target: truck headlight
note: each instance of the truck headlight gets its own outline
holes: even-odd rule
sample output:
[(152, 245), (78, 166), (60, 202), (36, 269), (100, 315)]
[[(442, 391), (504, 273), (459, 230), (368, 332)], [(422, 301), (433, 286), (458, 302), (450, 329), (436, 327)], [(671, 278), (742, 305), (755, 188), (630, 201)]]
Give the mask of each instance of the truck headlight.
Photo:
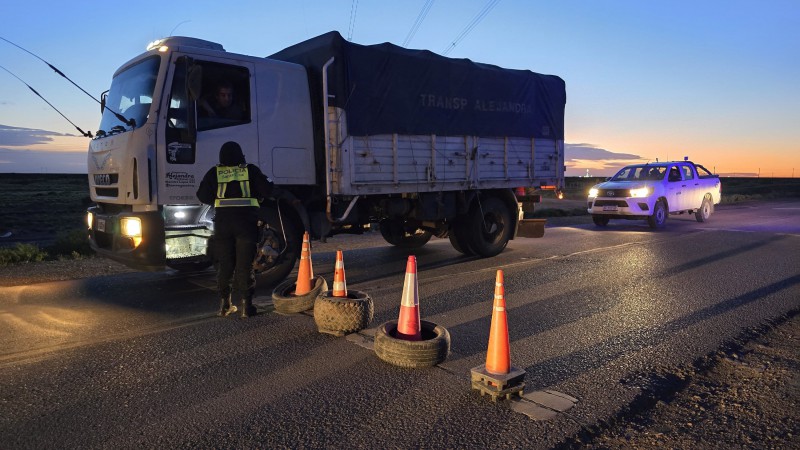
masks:
[(591, 188), (589, 191), (588, 195), (590, 198), (593, 197), (597, 197), (599, 190), (596, 188)]
[(87, 215), (86, 220), (88, 227), (89, 230), (91, 230), (93, 225), (93, 214), (90, 212), (88, 212)]
[(133, 239), (134, 247), (138, 247), (142, 240), (142, 228), (141, 219), (136, 217), (123, 217), (120, 221), (120, 232), (122, 236)]
[(650, 193), (650, 189), (647, 187), (642, 187), (644, 188), (632, 189), (630, 191), (630, 196), (636, 198), (647, 197)]

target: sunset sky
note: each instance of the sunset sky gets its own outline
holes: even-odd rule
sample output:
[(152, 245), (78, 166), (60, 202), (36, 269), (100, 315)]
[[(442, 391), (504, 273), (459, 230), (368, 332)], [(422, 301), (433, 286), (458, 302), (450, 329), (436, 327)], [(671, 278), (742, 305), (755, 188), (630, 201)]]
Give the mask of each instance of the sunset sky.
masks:
[[(51, 63), (96, 98), (109, 87), (112, 74), (122, 64), (143, 51), (148, 42), (170, 35), (192, 36), (220, 43), (230, 52), (263, 56), (333, 29), (361, 45), (388, 42), (515, 69), (525, 69), (563, 77), (567, 86), (566, 133), (567, 176), (607, 176), (631, 162), (691, 159), (724, 176), (800, 177), (800, 0), (679, 0), (659, 1), (637, 0), (412, 0), (390, 2), (373, 0), (213, 1), (155, 1), (123, 2), (8, 0), (0, 8), (0, 36), (23, 47)], [(16, 78), (0, 68), (0, 172), (86, 173), (86, 151), (89, 141)], [(30, 54), (0, 39), (0, 65), (28, 83), (81, 129), (96, 131), (100, 117), (99, 104)]]

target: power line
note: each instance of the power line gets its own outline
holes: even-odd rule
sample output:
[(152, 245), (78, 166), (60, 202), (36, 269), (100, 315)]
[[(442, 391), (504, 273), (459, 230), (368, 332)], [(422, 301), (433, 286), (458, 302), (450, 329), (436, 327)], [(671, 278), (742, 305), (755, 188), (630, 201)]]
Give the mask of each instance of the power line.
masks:
[(501, 0), (490, 0), (483, 8), (462, 31), (454, 40), (442, 53), (443, 55), (447, 55), (457, 44), (469, 34), (472, 30), (497, 4)]
[(427, 0), (423, 6), (414, 23), (408, 34), (402, 44), (403, 47), (406, 47), (409, 42), (411, 41), (430, 10), (435, 0)]
[(357, 12), (358, 0), (353, 0), (351, 4), (351, 10), (350, 21), (348, 29), (348, 33), (347, 40), (352, 42), (352, 36), (354, 28), (355, 20)]

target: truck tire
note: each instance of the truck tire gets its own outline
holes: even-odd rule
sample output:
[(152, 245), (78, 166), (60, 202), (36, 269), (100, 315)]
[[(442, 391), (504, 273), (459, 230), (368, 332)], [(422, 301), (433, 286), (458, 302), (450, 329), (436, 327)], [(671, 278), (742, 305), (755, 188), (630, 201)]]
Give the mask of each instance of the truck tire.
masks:
[(332, 291), (328, 290), (318, 293), (314, 303), (314, 320), (320, 332), (340, 336), (356, 332), (366, 328), (372, 321), (374, 314), (374, 305), (371, 297), (365, 292), (349, 289), (345, 298), (332, 297)]
[(397, 319), (383, 324), (376, 330), (374, 344), (375, 353), (383, 361), (403, 368), (418, 368), (434, 366), (444, 361), (449, 354), (450, 346), (450, 336), (448, 331), (443, 327), (431, 322), (420, 320), (422, 340), (418, 341), (407, 341), (394, 337), (397, 330)]
[[(285, 208), (281, 208), (281, 216), (279, 217), (276, 210), (272, 208), (262, 208), (262, 219), (264, 223), (260, 230), (257, 254), (253, 264), (255, 272), (258, 276), (259, 282), (271, 286), (276, 285), (285, 279), (293, 269), (299, 257), (302, 243), (302, 230), (287, 212)], [(281, 228), (281, 223), (286, 226)]]
[(506, 204), (496, 197), (487, 197), (474, 203), (471, 208), (466, 221), (466, 236), (468, 240), (470, 249), (476, 254), (482, 257), (490, 257), (495, 256), (503, 251), (507, 245), (512, 233), (512, 214)]
[(663, 200), (659, 200), (654, 204), (653, 214), (647, 217), (647, 220), (649, 227), (654, 229), (659, 228), (663, 228), (665, 224), (668, 214), (668, 212)]
[(695, 211), (695, 217), (697, 221), (702, 223), (709, 219), (713, 211), (713, 205), (708, 194), (703, 199), (701, 205), (699, 209)]
[(476, 253), (471, 248), (468, 239), (466, 239), (465, 226), (466, 218), (460, 217), (458, 221), (452, 224), (448, 234), (450, 242), (454, 249), (467, 256), (471, 256)]
[(599, 227), (604, 227), (608, 224), (610, 220), (609, 217), (600, 215), (592, 215), (592, 219), (594, 224)]
[(407, 232), (402, 221), (390, 219), (385, 219), (380, 222), (379, 227), (381, 234), (387, 243), (402, 248), (418, 248), (423, 246), (432, 238), (432, 233), (421, 229), (416, 229), (413, 233)]

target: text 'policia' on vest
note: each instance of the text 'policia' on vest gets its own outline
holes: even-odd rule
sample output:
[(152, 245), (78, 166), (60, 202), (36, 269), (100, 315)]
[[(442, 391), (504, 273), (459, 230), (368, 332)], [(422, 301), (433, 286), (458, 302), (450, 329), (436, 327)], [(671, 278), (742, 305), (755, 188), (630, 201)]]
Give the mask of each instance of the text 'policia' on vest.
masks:
[[(290, 273), (300, 255), (303, 232), (318, 240), (344, 232), (357, 233), (376, 223), (387, 243), (405, 248), (423, 247), (432, 236), (448, 239), (458, 252), (488, 258), (502, 252), (512, 238), (543, 236), (544, 220), (523, 220), (523, 212), (533, 211), (541, 189), (561, 190), (564, 185), (564, 140), (565, 82), (559, 77), (441, 56), (426, 50), (406, 49), (390, 43), (363, 45), (349, 42), (336, 32), (329, 32), (286, 48), (265, 58), (229, 53), (219, 44), (195, 38), (174, 36), (151, 43), (146, 52), (123, 64), (113, 77), (99, 128), (106, 131), (91, 141), (88, 158), (91, 199), (98, 205), (89, 209), (91, 246), (101, 255), (139, 269), (191, 268), (211, 263), (205, 252), (215, 210), (225, 211), (228, 200), (254, 205), (248, 196), (235, 193), (242, 180), (230, 174), (223, 203), (202, 206), (194, 195), (203, 174), (218, 162), (214, 159), (223, 142), (234, 141), (241, 145), (246, 158), (274, 182), (277, 194), (261, 203), (256, 210), (263, 221), (256, 264), (266, 282), (279, 282)], [(224, 83), (239, 114), (235, 118), (207, 117), (200, 106)], [(133, 119), (125, 127), (111, 110)], [(148, 99), (131, 105), (129, 98)]]
[[(252, 198), (250, 191), (249, 173), (246, 165), (240, 165), (235, 167), (223, 166), (216, 166), (217, 184), (218, 182), (216, 198), (214, 204), (215, 207), (237, 207), (248, 206), (259, 207), (258, 199)], [(238, 182), (240, 194), (239, 198), (226, 198), (226, 191), (230, 182)]]

